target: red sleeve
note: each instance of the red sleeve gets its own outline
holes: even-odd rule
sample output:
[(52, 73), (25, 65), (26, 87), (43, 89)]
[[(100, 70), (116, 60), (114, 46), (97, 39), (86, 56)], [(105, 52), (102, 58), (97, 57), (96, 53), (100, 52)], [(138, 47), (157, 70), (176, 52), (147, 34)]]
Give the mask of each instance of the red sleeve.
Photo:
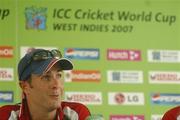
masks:
[(163, 117), (162, 120), (177, 120), (178, 115), (180, 115), (180, 106), (173, 108), (166, 112)]
[(79, 120), (85, 120), (89, 115), (90, 117), (90, 113), (86, 106), (84, 106), (84, 105), (79, 103), (78, 107), (79, 106), (78, 108), (73, 108), (76, 110), (74, 111), (79, 111)]
[(8, 119), (10, 116), (12, 110), (16, 111), (17, 110), (19, 109), (19, 106), (15, 105), (8, 105), (0, 107), (0, 120), (8, 120)]

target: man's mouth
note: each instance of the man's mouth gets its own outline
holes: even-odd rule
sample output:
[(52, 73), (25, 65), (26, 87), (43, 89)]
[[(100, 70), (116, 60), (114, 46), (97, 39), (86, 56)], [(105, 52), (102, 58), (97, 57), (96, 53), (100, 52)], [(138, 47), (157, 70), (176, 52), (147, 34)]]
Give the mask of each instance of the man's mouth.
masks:
[(53, 94), (49, 96), (52, 98), (57, 99), (61, 96), (58, 94)]

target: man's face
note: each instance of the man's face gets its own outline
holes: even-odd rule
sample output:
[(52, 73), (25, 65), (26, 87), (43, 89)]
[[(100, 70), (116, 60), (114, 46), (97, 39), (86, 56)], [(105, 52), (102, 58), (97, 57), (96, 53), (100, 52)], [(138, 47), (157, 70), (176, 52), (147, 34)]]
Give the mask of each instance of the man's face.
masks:
[(33, 105), (41, 107), (49, 111), (56, 109), (61, 106), (61, 100), (63, 92), (63, 87), (64, 89), (63, 82), (63, 72), (61, 71), (60, 70), (57, 65), (54, 65), (48, 72), (44, 74), (39, 76), (34, 74), (31, 75), (31, 83), (29, 83), (27, 88), (25, 91), (28, 102), (31, 105)]

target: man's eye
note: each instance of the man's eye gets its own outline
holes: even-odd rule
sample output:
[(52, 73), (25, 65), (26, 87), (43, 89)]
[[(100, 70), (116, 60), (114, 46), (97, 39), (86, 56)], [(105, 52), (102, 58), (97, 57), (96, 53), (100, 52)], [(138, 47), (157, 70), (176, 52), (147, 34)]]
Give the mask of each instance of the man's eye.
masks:
[(57, 78), (61, 78), (62, 76), (61, 72), (60, 74), (59, 72), (56, 76)]
[(48, 80), (50, 80), (50, 76), (48, 75), (46, 75), (41, 78), (44, 80), (50, 81)]

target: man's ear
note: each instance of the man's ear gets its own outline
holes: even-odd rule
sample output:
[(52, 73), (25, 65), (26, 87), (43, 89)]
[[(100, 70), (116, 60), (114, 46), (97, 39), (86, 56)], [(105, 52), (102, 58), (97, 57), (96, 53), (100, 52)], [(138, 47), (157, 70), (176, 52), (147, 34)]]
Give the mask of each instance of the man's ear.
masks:
[(29, 83), (27, 81), (20, 81), (19, 84), (22, 90), (26, 95), (27, 93), (28, 95), (30, 86)]

